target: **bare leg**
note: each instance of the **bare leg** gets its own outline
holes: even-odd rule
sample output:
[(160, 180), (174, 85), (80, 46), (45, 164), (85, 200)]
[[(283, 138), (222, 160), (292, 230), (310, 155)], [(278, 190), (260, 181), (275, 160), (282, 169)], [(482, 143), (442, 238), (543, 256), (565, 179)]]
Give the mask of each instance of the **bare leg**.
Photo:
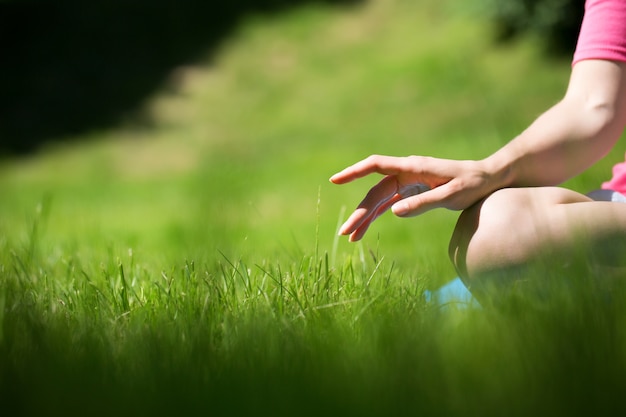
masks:
[(581, 255), (592, 264), (606, 265), (617, 268), (626, 266), (626, 204), (594, 201), (583, 195), (566, 189), (553, 187), (501, 189), (464, 211), (459, 218), (450, 243), (450, 256), (459, 274), (470, 287), (484, 276), (503, 271), (508, 271), (541, 261), (557, 268), (563, 266), (575, 256), (578, 260)]

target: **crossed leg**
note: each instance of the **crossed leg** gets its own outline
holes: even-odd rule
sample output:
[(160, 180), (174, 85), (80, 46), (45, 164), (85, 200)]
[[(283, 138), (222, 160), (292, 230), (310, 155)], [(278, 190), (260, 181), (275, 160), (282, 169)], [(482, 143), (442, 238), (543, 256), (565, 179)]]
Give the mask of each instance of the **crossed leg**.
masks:
[(460, 276), (469, 287), (480, 285), (483, 277), (527, 267), (531, 264), (549, 265), (559, 269), (574, 257), (584, 256), (587, 262), (619, 269), (626, 268), (626, 204), (592, 200), (586, 196), (566, 189), (555, 187), (515, 188), (499, 190), (464, 211), (459, 218), (449, 246), (450, 257)]

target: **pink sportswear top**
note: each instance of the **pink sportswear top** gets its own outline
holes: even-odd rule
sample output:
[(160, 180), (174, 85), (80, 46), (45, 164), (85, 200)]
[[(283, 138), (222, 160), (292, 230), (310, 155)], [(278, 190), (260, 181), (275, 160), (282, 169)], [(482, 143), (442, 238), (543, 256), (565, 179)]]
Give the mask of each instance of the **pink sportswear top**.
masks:
[[(584, 16), (575, 53), (573, 59), (573, 64), (586, 59), (600, 59), (626, 62), (626, 0), (586, 0)], [(613, 176), (611, 180), (602, 184), (602, 188), (614, 190), (626, 194), (626, 161), (615, 165), (613, 169)]]

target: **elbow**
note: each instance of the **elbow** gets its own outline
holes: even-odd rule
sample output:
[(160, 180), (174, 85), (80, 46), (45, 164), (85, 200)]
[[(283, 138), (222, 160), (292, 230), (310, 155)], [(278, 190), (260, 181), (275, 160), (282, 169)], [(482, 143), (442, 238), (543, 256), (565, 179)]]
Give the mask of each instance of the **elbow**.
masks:
[(615, 102), (606, 100), (588, 100), (582, 107), (582, 113), (578, 119), (581, 129), (580, 134), (585, 138), (592, 138), (599, 146), (597, 149), (602, 151), (602, 156), (609, 152), (621, 135), (626, 124), (626, 120), (624, 112)]
[(593, 142), (607, 151), (612, 147), (621, 135), (622, 131), (626, 125), (626, 63), (599, 59), (581, 60), (574, 66), (564, 100), (572, 118), (578, 134), (576, 136), (581, 139), (592, 139)]
[(616, 103), (609, 101), (599, 101), (588, 103), (585, 107), (585, 112), (598, 132), (616, 128), (620, 119), (618, 116), (619, 112)]
[(612, 147), (620, 136), (626, 124), (626, 64), (603, 60), (585, 60), (577, 63), (574, 67), (568, 88), (563, 101), (578, 134), (576, 136), (581, 139), (591, 139), (600, 146), (604, 145)]

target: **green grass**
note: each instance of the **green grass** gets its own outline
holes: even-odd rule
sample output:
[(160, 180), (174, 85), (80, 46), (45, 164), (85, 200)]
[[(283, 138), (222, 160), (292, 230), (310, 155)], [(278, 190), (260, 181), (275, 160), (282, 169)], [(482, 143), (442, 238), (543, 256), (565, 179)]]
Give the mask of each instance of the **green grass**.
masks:
[[(311, 6), (281, 16), (250, 19), (211, 61), (178, 68), (160, 92), (146, 102), (138, 120), (87, 135), (80, 144), (52, 146), (36, 155), (1, 161), (0, 183), (0, 404), (13, 415), (207, 414), (212, 415), (564, 415), (614, 412), (624, 386), (626, 322), (622, 306), (576, 285), (561, 287), (563, 276), (545, 277), (563, 295), (545, 303), (538, 297), (510, 295), (498, 309), (442, 309), (426, 301), (422, 293), (455, 277), (447, 257), (447, 242), (458, 213), (437, 211), (408, 221), (383, 215), (359, 245), (335, 237), (337, 227), (376, 179), (339, 187), (327, 183), (329, 175), (371, 153), (479, 158), (498, 148), (562, 95), (570, 68), (567, 60), (544, 60), (534, 39), (506, 46), (493, 45), (487, 25), (463, 11), (462, 1), (377, 1), (349, 11)], [(620, 145), (603, 162), (566, 185), (581, 192), (594, 188), (609, 175), (611, 165), (622, 158)], [(588, 271), (583, 263), (566, 278), (584, 282)]]

